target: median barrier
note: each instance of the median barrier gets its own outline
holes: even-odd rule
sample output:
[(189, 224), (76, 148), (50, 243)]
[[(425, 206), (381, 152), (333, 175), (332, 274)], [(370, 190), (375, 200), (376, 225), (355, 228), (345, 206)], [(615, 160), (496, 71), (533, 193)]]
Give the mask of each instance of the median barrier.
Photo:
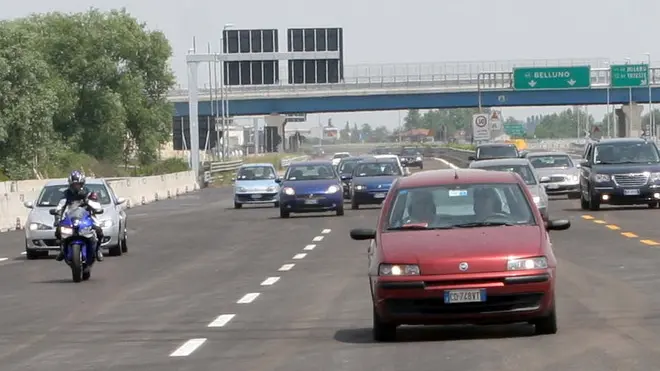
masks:
[[(128, 208), (174, 197), (199, 189), (196, 177), (191, 171), (152, 176), (142, 177), (115, 178), (107, 180), (118, 197), (124, 198)], [(29, 210), (22, 205), (26, 201), (36, 201), (43, 186), (50, 180), (33, 180), (6, 182), (0, 182), (0, 231), (23, 229)]]

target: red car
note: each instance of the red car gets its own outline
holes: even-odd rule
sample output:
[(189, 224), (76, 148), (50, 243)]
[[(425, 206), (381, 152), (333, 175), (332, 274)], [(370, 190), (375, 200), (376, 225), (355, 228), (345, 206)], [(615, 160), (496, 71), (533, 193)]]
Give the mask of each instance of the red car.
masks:
[(548, 230), (564, 230), (570, 228), (569, 220), (552, 220), (544, 222), (522, 178), (515, 173), (465, 169), (422, 172), (396, 180), (384, 201), (376, 230), (353, 229), (350, 236), (356, 240), (371, 240), (369, 251), (369, 275), (373, 304), (373, 336), (376, 341), (390, 341), (396, 339), (396, 327), (402, 325), (479, 324), (499, 324), (525, 322), (535, 325), (536, 334), (552, 334), (557, 332), (555, 301), (556, 260), (551, 247)]

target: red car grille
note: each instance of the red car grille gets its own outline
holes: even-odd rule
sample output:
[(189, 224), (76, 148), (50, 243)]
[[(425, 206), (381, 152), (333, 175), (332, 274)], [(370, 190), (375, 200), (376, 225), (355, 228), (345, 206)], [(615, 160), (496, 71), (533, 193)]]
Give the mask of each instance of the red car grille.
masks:
[(507, 312), (519, 310), (532, 310), (540, 307), (543, 296), (541, 293), (532, 293), (530, 294), (520, 294), (488, 296), (485, 302), (473, 303), (445, 304), (443, 298), (415, 299), (386, 299), (385, 304), (386, 310), (390, 313), (396, 315), (431, 315), (454, 314), (473, 314), (495, 312)]

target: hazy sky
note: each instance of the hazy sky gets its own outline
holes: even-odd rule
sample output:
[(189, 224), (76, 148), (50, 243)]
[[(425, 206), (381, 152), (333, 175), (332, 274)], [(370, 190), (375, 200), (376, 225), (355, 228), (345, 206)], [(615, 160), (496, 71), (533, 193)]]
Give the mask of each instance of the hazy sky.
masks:
[[(12, 1), (0, 0), (1, 18), (21, 17), (34, 12), (61, 11), (83, 11), (90, 7), (106, 9), (123, 7), (153, 28), (163, 30), (171, 42), (174, 50), (172, 64), (181, 84), (186, 85), (185, 54), (191, 46), (193, 35), (197, 38), (198, 49), (205, 49), (209, 41), (217, 48), (223, 24), (232, 23), (237, 28), (276, 28), (280, 30), (280, 48), (285, 45), (285, 29), (295, 27), (344, 27), (345, 65), (370, 64), (533, 59), (608, 58), (614, 61), (623, 61), (627, 56), (638, 62), (645, 59), (644, 53), (649, 52), (660, 60), (660, 45), (657, 41), (660, 34), (660, 0), (558, 0), (541, 2), (536, 0), (464, 0), (457, 2), (421, 0), (335, 0), (329, 1), (295, 0), (267, 1), (189, 0), (183, 1), (161, 0), (65, 0), (61, 1), (35, 0)], [(325, 122), (330, 115), (337, 125), (346, 121), (397, 126), (397, 112), (325, 114), (320, 118)], [(531, 114), (552, 112), (562, 109), (528, 108), (504, 108), (503, 115), (523, 118)], [(606, 107), (591, 107), (590, 111), (600, 121)], [(317, 116), (310, 115), (307, 122), (317, 123)]]

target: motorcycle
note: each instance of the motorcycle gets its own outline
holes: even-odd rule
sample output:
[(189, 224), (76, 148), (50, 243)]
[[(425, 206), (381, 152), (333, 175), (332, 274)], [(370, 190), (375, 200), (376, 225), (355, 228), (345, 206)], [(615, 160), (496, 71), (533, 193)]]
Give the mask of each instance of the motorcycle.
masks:
[[(61, 244), (64, 250), (64, 261), (71, 269), (73, 281), (77, 283), (82, 281), (87, 280), (91, 277), (91, 270), (96, 258), (95, 246), (99, 242), (93, 226), (92, 214), (87, 210), (81, 202), (75, 202), (68, 206), (57, 226), (60, 231)], [(85, 205), (94, 210), (94, 214), (102, 214), (103, 210), (99, 202), (88, 200)], [(58, 208), (49, 210), (50, 215), (57, 216), (63, 205), (58, 205)]]

